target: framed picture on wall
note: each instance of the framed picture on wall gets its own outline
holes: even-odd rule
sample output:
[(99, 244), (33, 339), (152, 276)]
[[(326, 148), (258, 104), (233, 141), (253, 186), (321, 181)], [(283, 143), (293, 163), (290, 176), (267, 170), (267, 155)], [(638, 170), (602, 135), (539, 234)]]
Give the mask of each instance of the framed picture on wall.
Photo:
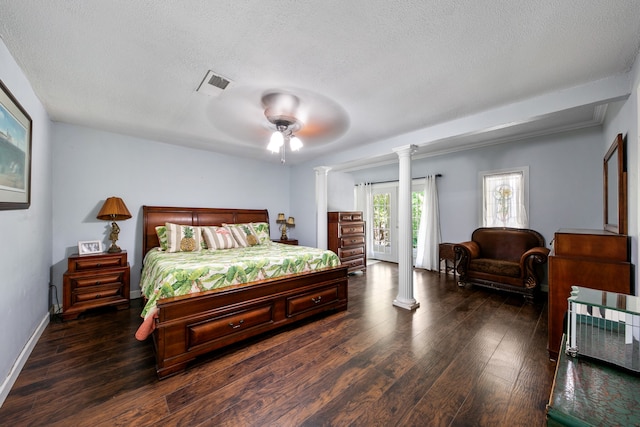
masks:
[(0, 80), (0, 209), (4, 210), (13, 209), (29, 209), (31, 200), (31, 158), (32, 136), (32, 121), (30, 117), (4, 84)]
[(80, 255), (93, 254), (102, 252), (102, 242), (98, 240), (93, 241), (78, 241), (78, 251)]

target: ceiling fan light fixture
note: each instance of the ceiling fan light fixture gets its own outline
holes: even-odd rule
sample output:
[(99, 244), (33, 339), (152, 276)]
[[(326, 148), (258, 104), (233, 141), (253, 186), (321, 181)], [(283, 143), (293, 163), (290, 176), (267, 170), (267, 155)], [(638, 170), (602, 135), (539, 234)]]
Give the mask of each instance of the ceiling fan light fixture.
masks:
[(294, 136), (290, 139), (290, 147), (292, 151), (296, 151), (300, 150), (303, 146), (303, 144), (301, 140), (298, 137)]
[(271, 93), (263, 96), (262, 101), (265, 108), (264, 114), (268, 121), (275, 126), (276, 130), (271, 136), (267, 149), (273, 153), (280, 153), (282, 165), (286, 162), (287, 143), (291, 151), (299, 151), (303, 146), (302, 141), (294, 134), (302, 128), (303, 124), (295, 115), (299, 104), (298, 98), (293, 95), (280, 93)]
[(275, 131), (271, 136), (270, 141), (267, 147), (268, 150), (274, 153), (279, 153), (280, 149), (284, 144), (284, 135), (279, 131)]

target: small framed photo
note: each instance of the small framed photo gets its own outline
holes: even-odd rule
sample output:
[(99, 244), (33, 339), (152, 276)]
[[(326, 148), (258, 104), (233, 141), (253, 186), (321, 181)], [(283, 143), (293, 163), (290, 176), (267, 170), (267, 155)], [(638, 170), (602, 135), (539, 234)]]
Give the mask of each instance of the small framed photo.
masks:
[(100, 253), (102, 252), (102, 242), (98, 240), (93, 241), (78, 241), (78, 250), (80, 255)]

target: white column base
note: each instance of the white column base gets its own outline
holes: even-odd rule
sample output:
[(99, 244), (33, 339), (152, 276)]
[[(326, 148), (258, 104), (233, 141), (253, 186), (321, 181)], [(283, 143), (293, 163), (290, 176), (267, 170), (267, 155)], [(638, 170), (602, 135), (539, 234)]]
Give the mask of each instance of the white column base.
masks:
[(417, 309), (420, 305), (420, 303), (415, 300), (416, 299), (408, 301), (400, 300), (396, 298), (396, 299), (393, 300), (393, 305), (407, 310), (412, 310), (410, 311)]

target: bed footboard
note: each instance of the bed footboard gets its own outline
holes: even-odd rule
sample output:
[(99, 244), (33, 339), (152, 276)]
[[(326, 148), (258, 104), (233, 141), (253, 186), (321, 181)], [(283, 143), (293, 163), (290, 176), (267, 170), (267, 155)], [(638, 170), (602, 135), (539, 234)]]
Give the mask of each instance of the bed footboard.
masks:
[(158, 302), (158, 319), (153, 335), (156, 354), (156, 369), (158, 377), (162, 379), (183, 371), (196, 357), (322, 312), (346, 310), (348, 299), (348, 267), (340, 266), (299, 274), (291, 275), (241, 286), (206, 292), (186, 298), (167, 298)]

